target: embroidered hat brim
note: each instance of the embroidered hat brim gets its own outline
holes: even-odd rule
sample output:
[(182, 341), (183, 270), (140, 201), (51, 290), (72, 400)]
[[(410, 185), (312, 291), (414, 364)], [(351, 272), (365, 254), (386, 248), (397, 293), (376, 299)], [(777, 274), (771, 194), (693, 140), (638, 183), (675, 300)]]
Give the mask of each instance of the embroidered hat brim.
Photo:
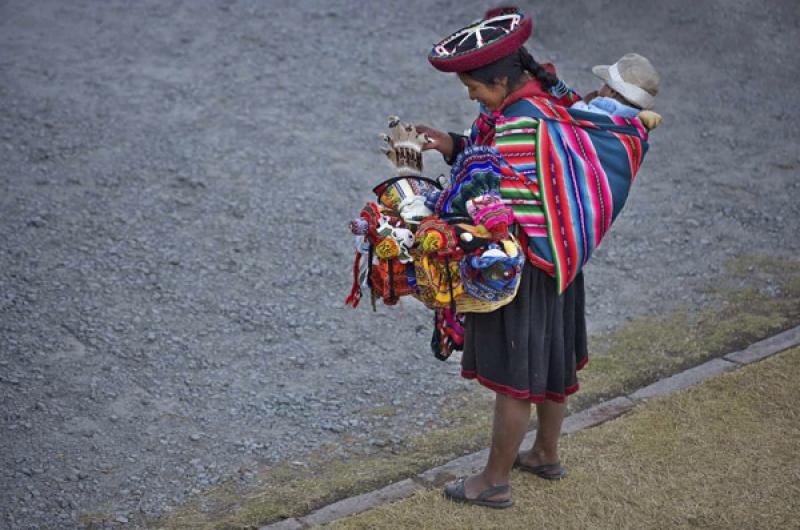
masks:
[[(503, 14), (482, 20), (455, 32), (436, 44), (428, 55), (429, 62), (437, 69), (444, 72), (464, 72), (476, 69), (491, 63), (509, 55), (521, 47), (532, 34), (532, 23), (531, 18), (519, 12)], [(480, 37), (481, 30), (488, 28), (500, 28), (505, 33), (488, 41), (482, 41)], [(475, 46), (458, 52), (458, 44), (469, 38), (474, 38)]]

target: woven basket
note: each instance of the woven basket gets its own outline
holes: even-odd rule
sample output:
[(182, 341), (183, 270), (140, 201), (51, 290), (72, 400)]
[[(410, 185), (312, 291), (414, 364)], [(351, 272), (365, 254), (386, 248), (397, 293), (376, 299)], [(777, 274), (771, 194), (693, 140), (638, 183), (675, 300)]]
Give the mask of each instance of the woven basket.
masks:
[(456, 311), (459, 313), (487, 313), (492, 312), (510, 303), (515, 297), (518, 291), (521, 282), (518, 281), (514, 290), (513, 294), (496, 301), (488, 301), (475, 298), (466, 294), (456, 298)]
[[(490, 301), (477, 298), (465, 293), (455, 296), (455, 302), (456, 312), (461, 313), (488, 313), (496, 310), (511, 302), (515, 297), (518, 291), (521, 281), (517, 281), (512, 294), (494, 301)], [(451, 306), (449, 303), (443, 303), (436, 300), (433, 290), (427, 283), (425, 274), (418, 264), (421, 262), (416, 255), (414, 261), (417, 274), (417, 291), (413, 296), (431, 309), (437, 309)], [(521, 247), (516, 239), (512, 234), (511, 238), (521, 254)]]

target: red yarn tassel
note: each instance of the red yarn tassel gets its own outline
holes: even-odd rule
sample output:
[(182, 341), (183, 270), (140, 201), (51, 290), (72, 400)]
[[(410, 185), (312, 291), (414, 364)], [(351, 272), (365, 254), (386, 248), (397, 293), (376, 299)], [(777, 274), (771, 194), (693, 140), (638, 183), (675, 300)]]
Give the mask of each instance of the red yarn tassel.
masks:
[(360, 266), (361, 254), (360, 252), (356, 252), (353, 268), (353, 275), (354, 279), (350, 294), (345, 300), (346, 305), (350, 305), (355, 309), (358, 305), (362, 296), (362, 291), (358, 279), (358, 274)]

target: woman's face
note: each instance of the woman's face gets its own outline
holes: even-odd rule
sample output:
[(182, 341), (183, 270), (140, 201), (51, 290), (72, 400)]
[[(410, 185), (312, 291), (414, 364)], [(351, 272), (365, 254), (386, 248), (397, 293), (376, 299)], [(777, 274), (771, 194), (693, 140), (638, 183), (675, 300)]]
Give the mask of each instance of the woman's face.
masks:
[(463, 73), (458, 73), (459, 80), (467, 87), (469, 98), (480, 103), (490, 112), (497, 110), (507, 96), (507, 78), (499, 79), (494, 85), (488, 85), (476, 80), (468, 75)]

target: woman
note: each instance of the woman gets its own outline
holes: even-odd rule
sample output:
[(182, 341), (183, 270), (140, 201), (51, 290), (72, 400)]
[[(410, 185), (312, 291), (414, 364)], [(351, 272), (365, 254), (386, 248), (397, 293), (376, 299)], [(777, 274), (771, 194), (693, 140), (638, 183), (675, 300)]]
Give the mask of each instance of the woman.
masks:
[[(548, 480), (559, 480), (567, 474), (559, 460), (558, 443), (567, 397), (578, 389), (576, 373), (587, 361), (583, 279), (579, 272), (560, 295), (555, 281), (535, 252), (526, 252), (530, 258), (526, 263), (517, 296), (511, 303), (492, 313), (466, 315), (462, 373), (496, 392), (492, 442), (488, 461), (483, 471), (447, 486), (444, 495), (453, 500), (498, 508), (511, 507), (510, 472), (514, 466)], [(481, 111), (469, 137), (444, 132), (425, 126), (416, 127), (432, 140), (424, 148), (438, 150), (451, 165), (461, 150), (472, 144), (495, 146), (495, 122), (508, 116), (525, 114), (524, 97), (536, 96), (566, 107), (579, 98), (558, 80), (552, 67), (538, 64), (522, 45), (531, 33), (531, 19), (516, 11), (506, 9), (489, 12), (482, 22), (455, 33), (434, 48), (429, 59), (439, 70), (455, 72), (466, 87), (470, 98), (480, 103)], [(518, 452), (530, 420), (531, 403), (535, 403), (539, 426), (534, 444), (529, 450)], [(515, 169), (523, 170), (532, 160), (524, 157), (516, 160), (506, 159)], [(524, 215), (524, 204), (512, 205), (518, 222)], [(523, 231), (517, 230), (522, 240), (526, 239)]]

